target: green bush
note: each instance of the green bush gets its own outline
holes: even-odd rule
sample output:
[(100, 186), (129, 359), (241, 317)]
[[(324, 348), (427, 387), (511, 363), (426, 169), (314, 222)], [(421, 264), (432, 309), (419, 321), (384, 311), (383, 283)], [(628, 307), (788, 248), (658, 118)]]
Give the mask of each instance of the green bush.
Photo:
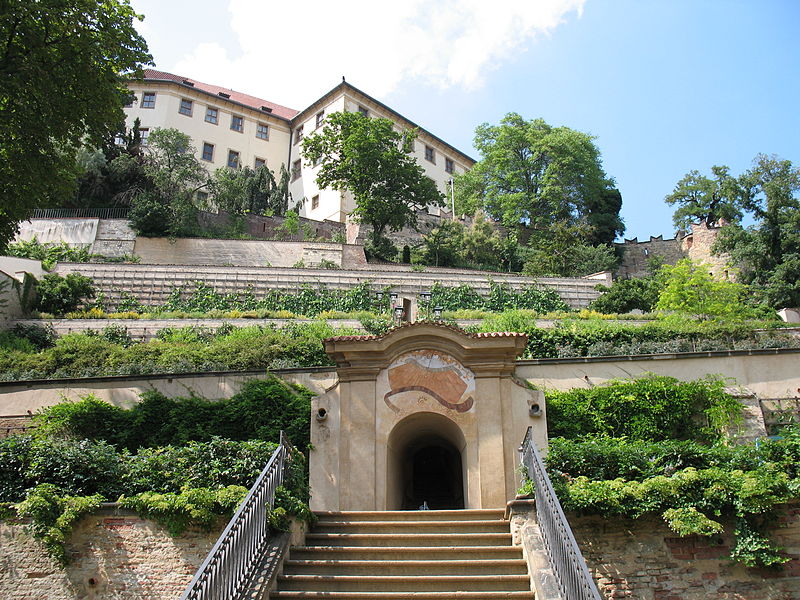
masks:
[(614, 381), (607, 385), (584, 389), (578, 388), (563, 392), (547, 392), (548, 428), (550, 437), (577, 439), (590, 434), (653, 441), (673, 439), (692, 439), (702, 441), (711, 441), (721, 438), (725, 427), (735, 418), (740, 418), (741, 407), (739, 402), (724, 391), (724, 383), (716, 379), (681, 382), (674, 378), (651, 374), (637, 379)]
[(34, 416), (41, 436), (63, 436), (78, 439), (102, 440), (119, 448), (134, 450), (139, 448), (186, 444), (191, 441), (210, 441), (215, 435), (234, 440), (277, 440), (282, 429), (296, 447), (304, 448), (310, 441), (310, 399), (314, 394), (303, 388), (293, 388), (274, 376), (263, 380), (248, 380), (238, 393), (227, 399), (210, 401), (199, 397), (169, 398), (155, 391), (148, 391), (142, 394), (141, 401), (128, 410), (114, 407), (90, 395), (78, 401), (67, 401), (44, 409)]
[(453, 311), (465, 309), (486, 310), (493, 312), (499, 312), (516, 309), (527, 309), (535, 311), (540, 314), (560, 310), (570, 310), (555, 290), (541, 289), (534, 286), (529, 286), (518, 292), (510, 288), (507, 284), (490, 281), (490, 291), (487, 297), (480, 296), (474, 288), (465, 284), (457, 286), (446, 286), (436, 282), (431, 288), (431, 298), (429, 302), (420, 302), (421, 308), (426, 310), (438, 306), (447, 311)]
[(72, 272), (64, 277), (54, 273), (44, 275), (37, 283), (36, 288), (37, 298), (34, 307), (38, 311), (59, 315), (76, 310), (85, 300), (95, 297), (95, 289), (91, 278)]

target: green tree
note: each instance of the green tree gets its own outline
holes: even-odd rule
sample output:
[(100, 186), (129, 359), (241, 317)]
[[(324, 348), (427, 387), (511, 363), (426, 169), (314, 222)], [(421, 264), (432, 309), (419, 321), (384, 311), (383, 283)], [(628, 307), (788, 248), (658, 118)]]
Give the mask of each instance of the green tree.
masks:
[(132, 201), (132, 209), (129, 216), (134, 230), (143, 235), (184, 235), (192, 230), (196, 222), (195, 194), (208, 185), (208, 174), (197, 159), (189, 136), (173, 128), (162, 129), (156, 128), (150, 134), (142, 165), (148, 184), (137, 192)]
[(425, 264), (433, 266), (459, 266), (461, 259), (460, 254), (463, 248), (464, 228), (460, 222), (447, 220), (443, 220), (440, 225), (431, 230), (423, 239), (423, 253), (422, 257)]
[[(557, 222), (572, 224), (589, 214), (593, 215), (590, 224), (598, 229), (597, 235), (604, 241), (611, 235), (608, 230), (619, 233), (623, 228), (618, 215), (621, 197), (607, 194), (613, 189), (613, 183), (606, 175), (601, 164), (600, 152), (590, 135), (564, 127), (552, 127), (541, 119), (527, 121), (515, 113), (508, 113), (498, 125), (482, 124), (477, 128), (474, 143), (483, 158), (469, 171), (457, 178), (458, 211), (472, 214), (478, 208), (483, 208), (489, 216), (510, 228), (527, 227), (533, 229), (545, 229)], [(609, 211), (610, 217), (601, 217), (602, 211)]]
[(408, 225), (416, 225), (415, 210), (431, 205), (441, 206), (445, 200), (433, 181), (425, 175), (423, 170), (410, 153), (416, 133), (410, 130), (398, 131), (391, 120), (379, 118), (370, 118), (358, 113), (340, 112), (327, 116), (321, 132), (307, 136), (303, 141), (304, 159), (311, 164), (320, 164), (316, 180), (319, 186), (351, 192), (356, 205), (351, 214), (356, 221), (370, 225), (372, 229), (369, 241), (374, 252), (384, 259), (393, 247), (385, 237), (386, 230), (397, 231)]
[(289, 176), (284, 166), (281, 167), (280, 180), (276, 181), (275, 175), (265, 164), (255, 169), (247, 167), (234, 170), (227, 168), (217, 169), (209, 186), (213, 203), (217, 209), (235, 214), (284, 215), (288, 209), (290, 195), (288, 190)]
[(745, 191), (744, 207), (756, 218), (756, 224), (747, 228), (734, 224), (723, 228), (714, 250), (720, 252), (727, 252), (739, 269), (739, 280), (751, 285), (761, 300), (776, 308), (800, 306), (800, 200), (797, 195), (800, 190), (800, 170), (787, 160), (761, 154), (755, 158), (753, 167), (741, 177)]
[(728, 166), (711, 166), (712, 178), (706, 177), (696, 170), (692, 170), (677, 183), (672, 193), (665, 197), (665, 202), (670, 205), (678, 205), (672, 217), (676, 227), (687, 229), (694, 223), (705, 221), (709, 226), (723, 219), (730, 223), (738, 223), (743, 216), (742, 207), (746, 199), (744, 187), (739, 179), (730, 175)]
[(98, 2), (87, 0), (3, 0), (0, 4), (0, 168), (0, 251), (13, 238), (19, 222), (29, 217), (33, 209), (72, 194), (77, 173), (75, 151), (78, 139), (97, 146), (124, 119), (122, 107), (128, 92), (124, 80), (151, 60), (145, 41), (134, 29), (133, 20), (139, 18), (126, 0), (105, 0)]
[(660, 290), (655, 309), (695, 315), (705, 319), (718, 318), (743, 318), (753, 312), (744, 302), (746, 295), (746, 287), (741, 284), (724, 280), (717, 280), (710, 274), (708, 265), (694, 263), (686, 257), (674, 265), (663, 265), (658, 272), (658, 282)]
[(564, 277), (581, 276), (601, 271), (612, 270), (618, 265), (618, 258), (611, 247), (606, 245), (592, 246), (586, 241), (587, 229), (586, 224), (572, 224), (561, 222), (552, 225), (546, 229), (540, 229), (532, 232), (527, 248), (523, 251), (525, 258), (523, 273), (533, 276), (560, 276)]

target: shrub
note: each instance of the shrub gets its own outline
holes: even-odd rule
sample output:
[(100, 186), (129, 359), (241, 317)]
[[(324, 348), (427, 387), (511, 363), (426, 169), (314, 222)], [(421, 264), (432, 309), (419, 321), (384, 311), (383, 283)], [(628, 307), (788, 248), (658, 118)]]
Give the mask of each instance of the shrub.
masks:
[(39, 311), (59, 315), (76, 310), (83, 301), (95, 297), (95, 289), (91, 279), (80, 274), (70, 273), (65, 277), (52, 273), (44, 275), (37, 283), (36, 291), (37, 299), (34, 307)]
[(725, 427), (736, 417), (740, 418), (741, 407), (739, 402), (724, 391), (724, 382), (714, 379), (681, 382), (674, 378), (651, 374), (637, 379), (614, 381), (607, 385), (584, 389), (547, 393), (549, 435), (576, 439), (589, 434), (613, 436), (641, 440), (691, 439), (706, 441), (719, 439)]

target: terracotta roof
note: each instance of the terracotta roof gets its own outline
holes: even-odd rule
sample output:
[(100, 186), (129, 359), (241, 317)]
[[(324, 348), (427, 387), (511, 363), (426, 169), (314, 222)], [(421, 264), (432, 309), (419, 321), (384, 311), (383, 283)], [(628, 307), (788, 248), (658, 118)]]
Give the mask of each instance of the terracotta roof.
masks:
[(389, 329), (385, 334), (379, 335), (354, 335), (338, 336), (325, 339), (324, 341), (340, 342), (347, 341), (360, 341), (375, 340), (383, 338), (389, 335), (395, 331), (404, 327), (409, 327), (423, 323), (455, 331), (470, 338), (487, 338), (510, 337), (520, 337), (527, 338), (526, 334), (518, 332), (491, 332), (469, 333), (457, 327), (436, 321), (418, 321), (413, 323), (407, 322)]
[(251, 108), (258, 111), (263, 111), (262, 106), (270, 108), (272, 114), (285, 119), (291, 119), (298, 114), (297, 110), (285, 107), (272, 102), (226, 88), (201, 82), (190, 78), (152, 69), (144, 69), (144, 80), (172, 81), (179, 84), (192, 87), (216, 96), (221, 93), (228, 95), (222, 97)]

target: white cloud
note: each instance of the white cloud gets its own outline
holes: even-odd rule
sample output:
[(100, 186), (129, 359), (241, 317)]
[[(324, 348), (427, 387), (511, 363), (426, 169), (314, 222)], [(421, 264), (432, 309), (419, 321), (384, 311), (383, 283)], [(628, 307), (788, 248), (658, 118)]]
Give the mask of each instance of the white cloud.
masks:
[(338, 83), (343, 75), (353, 84), (378, 97), (384, 97), (402, 83), (413, 79), (442, 88), (458, 86), (466, 90), (480, 88), (487, 73), (517, 53), (524, 51), (526, 43), (538, 34), (548, 34), (572, 12), (580, 15), (585, 0), (397, 0), (390, 2), (383, 0), (299, 0), (292, 2), (268, 0), (229, 0), (230, 28), (238, 39), (237, 52), (216, 42), (202, 42), (171, 65), (159, 61), (160, 67), (207, 82), (226, 86), (296, 108), (304, 107)]

